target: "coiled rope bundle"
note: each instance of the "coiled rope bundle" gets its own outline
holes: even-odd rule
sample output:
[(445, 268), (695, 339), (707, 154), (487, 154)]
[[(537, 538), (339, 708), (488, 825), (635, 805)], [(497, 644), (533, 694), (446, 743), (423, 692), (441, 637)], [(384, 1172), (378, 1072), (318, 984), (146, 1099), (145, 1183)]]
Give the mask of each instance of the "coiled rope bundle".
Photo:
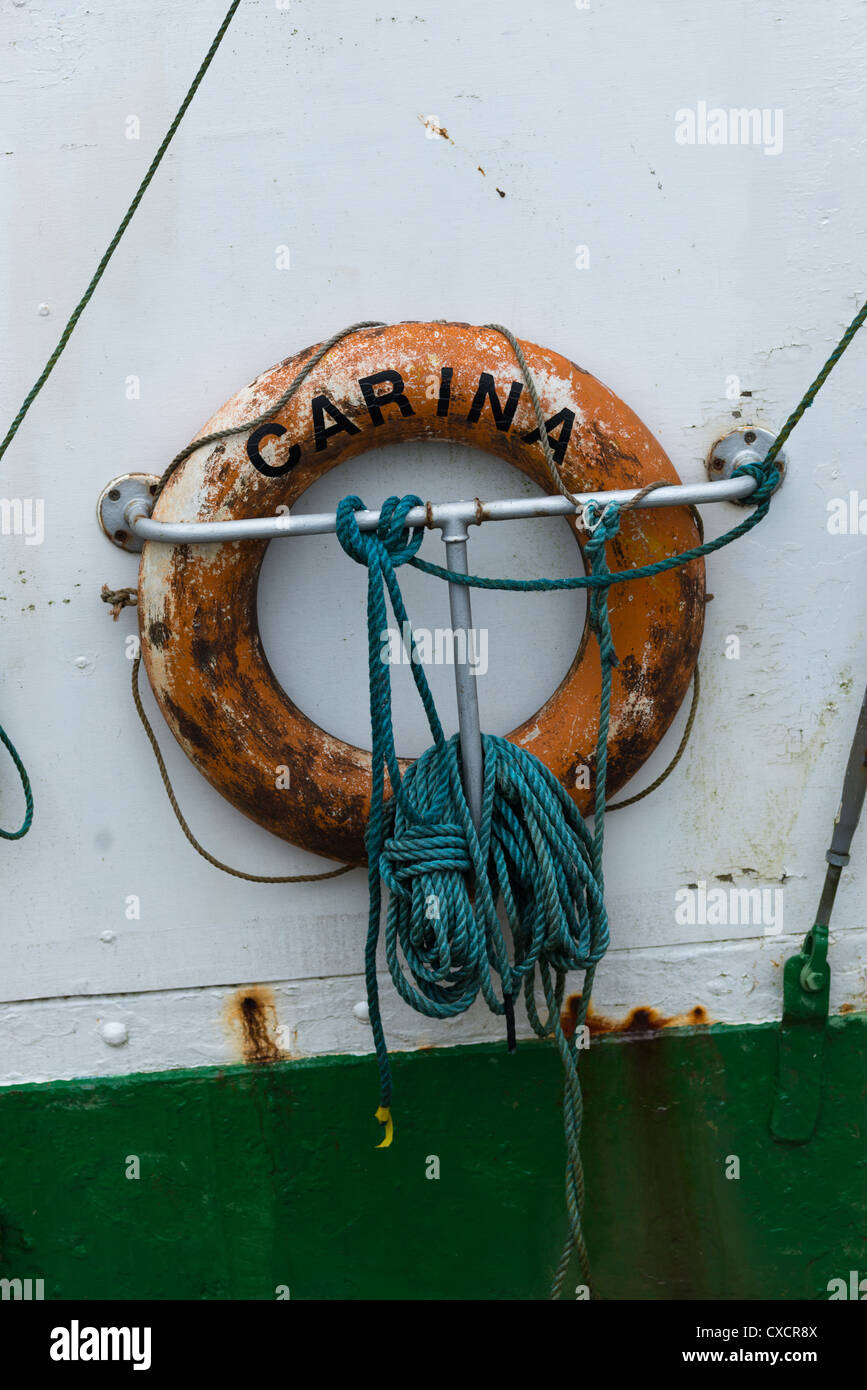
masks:
[[(618, 664), (611, 639), (605, 582), (590, 592), (590, 623), (598, 641), (603, 674), (596, 766), (594, 831), (592, 835), (562, 785), (537, 757), (501, 738), (483, 736), (484, 773), (481, 820), (475, 827), (463, 788), (459, 736), (446, 740), (412, 635), (410, 664), (434, 743), (401, 778), (394, 740), (389, 669), (381, 659), (381, 641), (387, 629), (386, 592), (401, 633), (413, 633), (395, 570), (413, 560), (423, 538), (423, 527), (407, 531), (406, 516), (422, 499), (412, 495), (384, 502), (376, 532), (362, 534), (354, 515), (365, 506), (358, 496), (345, 497), (337, 507), (337, 537), (346, 553), (369, 571), (367, 601), (372, 762), (371, 810), (366, 837), (370, 902), (365, 968), (369, 1009), (380, 1074), (379, 1119), (387, 1125), (383, 1147), (391, 1143), (391, 1071), (380, 1011), (376, 959), (381, 927), (382, 882), (390, 891), (385, 927), (385, 953), (392, 980), (406, 1002), (428, 1017), (449, 1018), (466, 1011), (481, 993), (492, 1012), (506, 1017), (510, 1047), (514, 1039), (514, 1000), (523, 987), (529, 1020), (538, 1035), (555, 1037), (565, 1067), (565, 1126), (568, 1154), (566, 1182), (569, 1234), (554, 1289), (558, 1295), (572, 1250), (576, 1249), (586, 1285), (591, 1282), (582, 1224), (584, 1188), (579, 1147), (583, 1106), (576, 1053), (589, 1001), (594, 970), (610, 941), (602, 868), (607, 744), (612, 666)], [(608, 507), (586, 546), (593, 576), (608, 575), (604, 544), (619, 528), (619, 509)], [(566, 1038), (559, 1019), (566, 972), (585, 971), (582, 1000), (574, 1032)], [(548, 1010), (540, 1019), (536, 998), (537, 971)], [(501, 902), (512, 940), (511, 956), (497, 902)], [(386, 772), (393, 794), (385, 800)]]

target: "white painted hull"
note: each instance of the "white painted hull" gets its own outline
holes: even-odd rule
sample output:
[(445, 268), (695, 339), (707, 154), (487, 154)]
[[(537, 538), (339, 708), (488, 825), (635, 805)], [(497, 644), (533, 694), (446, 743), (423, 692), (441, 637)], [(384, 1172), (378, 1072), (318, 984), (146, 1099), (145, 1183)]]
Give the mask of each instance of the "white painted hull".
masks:
[[(367, 1051), (370, 1029), (356, 1016), (367, 905), (363, 873), (320, 886), (260, 887), (224, 878), (194, 855), (176, 827), (129, 697), (131, 609), (112, 623), (99, 587), (135, 584), (135, 561), (109, 546), (94, 520), (95, 499), (110, 477), (128, 469), (158, 473), (223, 400), (272, 363), (360, 317), (495, 320), (578, 361), (613, 388), (649, 425), (686, 481), (702, 480), (709, 446), (741, 419), (779, 426), (820, 366), (864, 292), (861, 140), (865, 114), (859, 48), (827, 37), (859, 32), (856, 0), (752, 6), (748, 44), (737, 20), (687, 4), (572, 7), (393, 3), (387, 15), (341, 0), (329, 6), (245, 7), (62, 361), (2, 465), (3, 496), (45, 500), (45, 539), (0, 536), (1, 717), (33, 773), (37, 812), (30, 836), (3, 849), (6, 910), (0, 929), (0, 1083), (225, 1063), (242, 1055), (230, 1002), (248, 984), (272, 988), (279, 1045), (291, 1056)], [(865, 535), (856, 524), (828, 529), (838, 499), (867, 497), (863, 452), (864, 342), (857, 342), (791, 440), (789, 477), (760, 531), (709, 560), (702, 704), (687, 756), (658, 793), (610, 819), (606, 868), (613, 946), (596, 979), (596, 1011), (616, 1022), (645, 1007), (666, 1018), (753, 1023), (780, 1017), (781, 963), (811, 925), (865, 675)], [(1, 394), (7, 418), (31, 385), (136, 186), (221, 16), (211, 4), (188, 16), (158, 0), (146, 26), (128, 4), (74, 16), (52, 1), (9, 11), (0, 82), (7, 107), (0, 176), (8, 238)], [(367, 742), (363, 579), (327, 537), (272, 545), (263, 571), (260, 618), (270, 661), (293, 698), (328, 730)], [(485, 596), (475, 610), (490, 632), (489, 672), (479, 686), (485, 728), (500, 733), (529, 714), (557, 684), (572, 655), (584, 608), (578, 596)], [(350, 463), (309, 492), (304, 506), (323, 511), (352, 491), (374, 504), (394, 490), (435, 498), (514, 495), (530, 487), (505, 465), (464, 450), (414, 447)], [(242, 820), (192, 769), (158, 722), (172, 777), (190, 823), (212, 853), (254, 873), (302, 873), (324, 866)], [(471, 543), (478, 571), (522, 576), (575, 573), (577, 555), (563, 523), (531, 521), (484, 529)], [(856, 854), (843, 876), (833, 923), (832, 1010), (865, 1008), (865, 861)], [(783, 104), (781, 147), (679, 142), (678, 110)], [(492, 1039), (502, 1028), (480, 1005), (448, 1025), (414, 1016), (383, 981), (383, 1014), (394, 1048)], [(783, 894), (768, 920), (678, 920), (679, 892), (694, 884)], [(411, 614), (428, 627), (445, 620), (446, 595), (436, 582), (414, 574), (405, 585)], [(425, 746), (423, 721), (405, 679), (396, 696), (402, 753)], [(678, 744), (685, 709), (630, 791), (658, 776)], [(450, 670), (435, 669), (432, 682), (449, 732), (455, 727)], [(731, 526), (742, 514), (729, 503), (704, 513), (709, 535)], [(2, 764), (2, 823), (18, 815), (13, 771)], [(107, 1021), (124, 1024), (126, 1040), (106, 1041)], [(140, 116), (140, 139), (127, 139), (127, 114)], [(427, 139), (430, 112), (450, 136)]]

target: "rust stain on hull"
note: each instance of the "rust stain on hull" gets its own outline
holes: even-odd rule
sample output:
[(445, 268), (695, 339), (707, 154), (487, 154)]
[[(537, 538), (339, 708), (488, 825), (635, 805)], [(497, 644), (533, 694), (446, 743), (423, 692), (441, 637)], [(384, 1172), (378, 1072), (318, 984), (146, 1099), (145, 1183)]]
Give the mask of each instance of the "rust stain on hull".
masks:
[[(257, 584), (266, 542), (201, 546), (146, 544), (141, 557), (138, 607), (143, 658), (157, 701), (176, 739), (197, 767), (236, 808), (282, 839), (333, 859), (362, 864), (370, 784), (370, 754), (326, 733), (303, 714), (276, 681), (261, 645), (257, 616)], [(481, 448), (510, 462), (550, 494), (553, 490), (539, 443), (535, 417), (509, 344), (496, 332), (459, 323), (405, 323), (360, 331), (339, 343), (316, 367), (274, 421), (276, 433), (256, 439), (246, 433), (193, 454), (169, 481), (154, 510), (157, 521), (216, 520), (274, 514), (280, 506), (292, 507), (313, 482), (344, 460), (382, 444), (419, 439), (447, 439)], [(705, 602), (703, 562), (698, 561), (652, 578), (614, 586), (610, 594), (611, 623), (620, 669), (614, 672), (609, 747), (609, 787), (612, 795), (630, 779), (661, 740), (688, 690), (701, 639)], [(628, 407), (582, 368), (547, 349), (521, 342), (540, 392), (549, 437), (566, 486), (573, 491), (636, 487), (656, 480), (679, 481), (661, 446)], [(567, 675), (542, 708), (507, 737), (545, 761), (585, 814), (590, 811), (601, 672), (586, 624)], [(633, 569), (698, 544), (699, 535), (689, 508), (625, 513), (619, 536), (608, 546), (611, 569)], [(315, 349), (310, 348), (265, 373), (225, 405), (200, 431), (204, 435), (268, 412)]]
[[(618, 1021), (596, 1013), (591, 1004), (585, 1021), (591, 1037), (617, 1033), (643, 1038), (669, 1027), (705, 1026), (712, 1022), (703, 1006), (699, 1005), (683, 1014), (665, 1017), (652, 1007), (640, 1006), (633, 1008), (627, 1018)], [(566, 1036), (573, 1037), (581, 998), (580, 993), (569, 996), (561, 1013), (561, 1025)]]
[(224, 1021), (242, 1060), (252, 1065), (264, 1065), (278, 1061), (287, 1056), (277, 1041), (278, 1024), (273, 990), (266, 986), (243, 986), (227, 1002), (224, 1012)]

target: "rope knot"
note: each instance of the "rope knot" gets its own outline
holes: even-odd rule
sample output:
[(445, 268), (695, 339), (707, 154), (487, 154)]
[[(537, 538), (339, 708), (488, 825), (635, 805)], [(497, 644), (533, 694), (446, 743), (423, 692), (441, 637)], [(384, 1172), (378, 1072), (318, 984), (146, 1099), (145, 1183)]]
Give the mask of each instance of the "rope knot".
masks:
[(356, 562), (368, 568), (381, 568), (384, 560), (393, 570), (406, 563), (414, 557), (421, 545), (424, 534), (424, 525), (409, 529), (406, 524), (407, 513), (415, 507), (423, 505), (421, 498), (411, 494), (400, 498), (391, 495), (382, 505), (376, 531), (363, 533), (359, 528), (355, 513), (365, 509), (365, 503), (356, 495), (347, 496), (338, 503), (336, 514), (336, 534), (341, 547)]
[(780, 482), (780, 474), (772, 458), (760, 462), (748, 463), (739, 466), (731, 472), (733, 477), (748, 475), (754, 478), (757, 484), (756, 489), (745, 501), (749, 504), (763, 505), (767, 503)]
[(606, 541), (614, 538), (619, 533), (621, 508), (618, 503), (611, 502), (604, 506), (597, 521), (596, 514), (600, 504), (592, 498), (584, 507), (584, 520), (591, 533), (585, 547), (591, 557), (601, 551)]
[(107, 584), (102, 584), (101, 598), (104, 603), (111, 605), (111, 615), (116, 622), (123, 608), (137, 605), (137, 589), (126, 587), (115, 590), (110, 589)]
[[(379, 863), (381, 877), (392, 893), (406, 900), (411, 900), (415, 886), (434, 875), (451, 874), (462, 876), (469, 873), (473, 866), (464, 831), (456, 824), (441, 823), (412, 825), (402, 828), (400, 835), (385, 840)], [(444, 905), (438, 900), (425, 903), (427, 920), (439, 920)], [(435, 900), (440, 895), (432, 894)]]

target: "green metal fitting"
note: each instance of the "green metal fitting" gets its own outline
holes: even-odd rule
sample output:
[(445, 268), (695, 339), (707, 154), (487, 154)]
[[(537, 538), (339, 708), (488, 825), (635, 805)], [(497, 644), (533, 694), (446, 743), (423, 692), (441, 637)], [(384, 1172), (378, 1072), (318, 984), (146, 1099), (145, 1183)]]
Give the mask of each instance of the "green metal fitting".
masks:
[(823, 1051), (829, 1009), (830, 967), (827, 962), (828, 926), (817, 923), (807, 935), (798, 954), (792, 956), (785, 962), (783, 986), (783, 1015), (779, 1037), (778, 1078), (771, 1123), (772, 1135), (782, 1141), (798, 1144), (807, 1142), (814, 1134), (821, 1100)]

